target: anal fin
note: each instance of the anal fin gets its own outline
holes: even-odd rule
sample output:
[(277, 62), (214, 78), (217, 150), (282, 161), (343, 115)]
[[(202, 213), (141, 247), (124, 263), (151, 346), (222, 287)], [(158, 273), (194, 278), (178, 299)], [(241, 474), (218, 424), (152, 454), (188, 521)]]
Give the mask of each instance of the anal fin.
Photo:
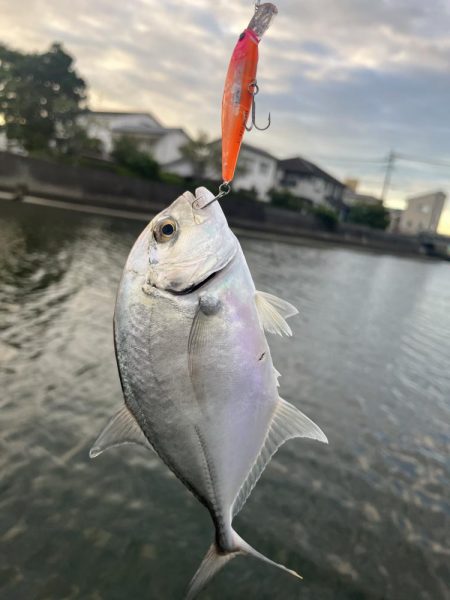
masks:
[(289, 317), (298, 314), (298, 310), (291, 304), (271, 294), (259, 291), (255, 292), (255, 302), (262, 328), (271, 333), (290, 336), (292, 335), (292, 330), (285, 320)]
[(318, 426), (298, 409), (291, 404), (280, 398), (279, 398), (264, 444), (255, 462), (237, 495), (233, 505), (233, 517), (241, 510), (250, 494), (271, 458), (282, 444), (288, 440), (297, 437), (304, 437), (316, 440), (324, 443), (328, 443), (326, 436)]
[(129, 444), (133, 443), (141, 445), (149, 449), (153, 449), (133, 416), (126, 406), (123, 406), (107, 424), (96, 440), (89, 453), (90, 458), (94, 458), (98, 456), (104, 451), (109, 448), (125, 444)]

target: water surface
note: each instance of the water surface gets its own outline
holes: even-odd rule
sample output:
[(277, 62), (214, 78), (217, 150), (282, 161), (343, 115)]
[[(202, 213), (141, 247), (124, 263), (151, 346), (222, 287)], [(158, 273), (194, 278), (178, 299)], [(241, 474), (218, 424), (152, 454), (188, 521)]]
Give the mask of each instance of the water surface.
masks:
[[(297, 246), (241, 239), (257, 288), (283, 296), (300, 308), (300, 316), (290, 320), (295, 335), (292, 339), (270, 338), (275, 365), (282, 374), (280, 392), (321, 426), (330, 440), (329, 447), (307, 440), (291, 440), (276, 454), (235, 523), (237, 531), (258, 550), (302, 573), (303, 583), (247, 557), (237, 559), (215, 578), (201, 599), (360, 600), (437, 600), (449, 598), (450, 466), (450, 264), (366, 253), (342, 248)], [(138, 447), (117, 448), (90, 462), (87, 453), (102, 425), (121, 406), (121, 391), (113, 354), (112, 321), (115, 294), (123, 264), (142, 224), (30, 206), (0, 204), (0, 598), (23, 600), (72, 600), (179, 599), (211, 541), (211, 525), (207, 513), (155, 456)]]

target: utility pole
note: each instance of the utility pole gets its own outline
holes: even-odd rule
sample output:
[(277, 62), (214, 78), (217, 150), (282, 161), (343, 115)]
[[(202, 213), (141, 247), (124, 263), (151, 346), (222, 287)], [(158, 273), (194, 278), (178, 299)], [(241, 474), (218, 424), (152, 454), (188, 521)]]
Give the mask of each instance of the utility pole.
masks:
[(381, 199), (384, 203), (386, 196), (388, 192), (392, 174), (395, 164), (396, 155), (394, 151), (391, 150), (389, 154), (387, 163), (385, 176), (382, 189), (381, 195)]

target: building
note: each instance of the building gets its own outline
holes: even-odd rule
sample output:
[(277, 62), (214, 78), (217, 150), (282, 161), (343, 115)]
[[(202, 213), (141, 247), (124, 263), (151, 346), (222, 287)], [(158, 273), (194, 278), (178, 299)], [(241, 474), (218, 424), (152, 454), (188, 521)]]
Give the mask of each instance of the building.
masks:
[(403, 213), (400, 220), (399, 228), (401, 232), (413, 235), (424, 232), (432, 233), (436, 233), (446, 198), (445, 193), (439, 191), (437, 192), (424, 194), (407, 199), (407, 208)]
[(190, 138), (181, 128), (165, 128), (151, 113), (116, 112), (90, 111), (78, 117), (78, 123), (85, 128), (89, 137), (98, 139), (102, 142), (104, 154), (108, 156), (113, 150), (115, 140), (123, 136), (132, 137), (140, 150), (149, 153), (161, 166), (181, 158), (180, 147), (188, 142)]
[(352, 189), (347, 187), (344, 192), (342, 198), (345, 204), (350, 207), (356, 204), (362, 204), (372, 206), (378, 206), (383, 204), (382, 199), (371, 195), (359, 193)]
[[(269, 191), (277, 185), (277, 170), (278, 160), (272, 155), (264, 150), (242, 143), (237, 168), (232, 184), (233, 190), (254, 190), (259, 200), (264, 201), (269, 201)], [(210, 142), (210, 161), (203, 176), (208, 179), (221, 180), (220, 166), (221, 148), (221, 139)], [(194, 177), (195, 167), (187, 158), (182, 158), (165, 165), (165, 170), (186, 177)]]
[(277, 183), (279, 188), (287, 190), (297, 197), (311, 201), (315, 205), (319, 205), (330, 206), (340, 211), (344, 208), (343, 197), (345, 185), (313, 163), (300, 157), (291, 158), (279, 161), (278, 166)]

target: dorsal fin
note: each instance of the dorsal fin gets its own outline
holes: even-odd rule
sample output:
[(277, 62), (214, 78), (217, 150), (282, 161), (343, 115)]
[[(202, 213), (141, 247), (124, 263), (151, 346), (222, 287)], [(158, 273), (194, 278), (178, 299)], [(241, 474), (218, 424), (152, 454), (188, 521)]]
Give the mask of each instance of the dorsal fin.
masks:
[(259, 291), (255, 292), (255, 301), (261, 325), (263, 329), (271, 333), (290, 336), (292, 335), (292, 331), (285, 319), (298, 313), (298, 310), (291, 304), (271, 294)]
[(326, 436), (318, 426), (294, 406), (284, 400), (279, 398), (264, 444), (255, 462), (237, 495), (233, 505), (233, 517), (241, 510), (250, 494), (271, 458), (280, 446), (289, 439), (297, 437), (304, 437), (328, 443)]
[(135, 443), (150, 449), (153, 449), (133, 416), (126, 406), (123, 406), (107, 424), (98, 437), (91, 449), (89, 453), (90, 458), (95, 458), (107, 449), (113, 447), (125, 444)]

